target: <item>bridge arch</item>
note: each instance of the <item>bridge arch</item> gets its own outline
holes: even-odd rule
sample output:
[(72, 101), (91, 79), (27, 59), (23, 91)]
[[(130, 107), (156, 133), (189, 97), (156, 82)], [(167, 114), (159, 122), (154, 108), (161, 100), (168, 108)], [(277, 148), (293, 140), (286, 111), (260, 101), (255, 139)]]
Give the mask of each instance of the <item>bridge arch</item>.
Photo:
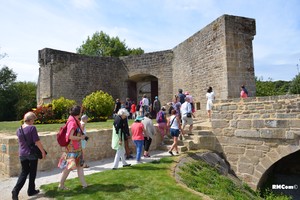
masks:
[[(265, 186), (265, 184), (269, 179), (273, 175), (278, 172), (287, 172), (298, 173), (300, 176), (300, 150), (298, 145), (292, 145), (286, 146), (280, 145), (278, 148), (274, 149), (266, 154), (266, 155), (260, 162), (257, 166), (256, 169), (256, 174), (259, 181), (257, 183), (257, 189), (259, 189)], [(282, 182), (279, 184), (286, 184), (289, 182), (285, 182), (285, 180), (279, 180)], [(300, 179), (299, 181), (296, 183), (299, 183)]]

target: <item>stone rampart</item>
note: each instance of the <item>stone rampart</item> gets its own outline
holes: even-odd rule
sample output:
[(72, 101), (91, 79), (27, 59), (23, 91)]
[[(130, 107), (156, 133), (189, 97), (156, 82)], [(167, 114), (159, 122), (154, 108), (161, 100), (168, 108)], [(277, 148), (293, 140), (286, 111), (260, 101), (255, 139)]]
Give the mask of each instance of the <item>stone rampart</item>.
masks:
[[(90, 161), (100, 160), (106, 158), (111, 158), (115, 156), (116, 151), (111, 148), (112, 129), (105, 129), (103, 130), (88, 130), (86, 134), (90, 137), (85, 150), (85, 160)], [(0, 156), (0, 169), (1, 175), (7, 177), (16, 176), (20, 175), (21, 167), (18, 154), (18, 148), (19, 148), (17, 136), (4, 136), (0, 138), (1, 149)], [(65, 148), (60, 147), (57, 142), (56, 137), (56, 133), (53, 132), (49, 133), (42, 132), (44, 133), (39, 133), (40, 139), (48, 153), (46, 160), (39, 160), (38, 167), (38, 171), (43, 171), (50, 170), (56, 168), (59, 160)], [(156, 134), (153, 139), (149, 150), (155, 150), (159, 146), (160, 140), (160, 135)], [(135, 147), (131, 139), (129, 141), (130, 149), (135, 153)]]
[(141, 82), (151, 84), (150, 94), (149, 97), (153, 101), (154, 97), (158, 95), (163, 105), (171, 101), (175, 94), (177, 94), (179, 88), (190, 92), (197, 104), (197, 115), (205, 114), (205, 96), (208, 86), (212, 86), (218, 99), (226, 99), (239, 97), (240, 85), (245, 84), (247, 87), (251, 96), (255, 96), (256, 91), (255, 86), (252, 41), (256, 33), (255, 20), (250, 18), (226, 15), (223, 15), (187, 39), (170, 50), (147, 53), (140, 55), (116, 58), (110, 57), (94, 57), (45, 48), (39, 51), (39, 62), (40, 68), (37, 95), (38, 102), (41, 100), (46, 103), (51, 102), (51, 100), (63, 96), (69, 99), (73, 99), (80, 103), (85, 96), (97, 90), (102, 90), (110, 94), (115, 98), (120, 98), (123, 102), (127, 96), (138, 103), (143, 92), (137, 87)]
[(300, 122), (300, 95), (292, 95), (290, 96), (278, 96), (250, 98), (244, 100), (238, 99), (225, 100), (217, 101), (214, 105), (212, 117), (212, 125), (213, 133), (216, 137), (215, 150), (223, 152), (232, 168), (239, 177), (253, 188), (259, 187), (264, 173), (276, 162), (282, 158), (290, 154), (299, 150)]

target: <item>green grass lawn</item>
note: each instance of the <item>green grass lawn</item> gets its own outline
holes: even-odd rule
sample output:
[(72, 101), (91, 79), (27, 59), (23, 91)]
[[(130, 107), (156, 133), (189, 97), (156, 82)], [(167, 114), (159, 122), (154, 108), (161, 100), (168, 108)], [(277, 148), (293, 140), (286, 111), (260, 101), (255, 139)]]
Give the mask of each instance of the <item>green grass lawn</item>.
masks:
[[(57, 190), (58, 183), (47, 184), (40, 187), (45, 193), (46, 197), (58, 199), (88, 199), (125, 200), (129, 199), (154, 200), (187, 200), (202, 199), (199, 193), (193, 192), (185, 187), (181, 184), (177, 183), (173, 175), (174, 167), (178, 162), (178, 157), (165, 157), (158, 161), (154, 161), (151, 163), (138, 164), (127, 168), (120, 168), (117, 170), (109, 170), (85, 176), (89, 186), (83, 190), (78, 179), (79, 178), (67, 179), (65, 186), (71, 189), (67, 191)], [(185, 184), (193, 190), (203, 193), (213, 199), (222, 200), (290, 200), (288, 196), (277, 195), (270, 193), (262, 199), (259, 195), (259, 193), (254, 191), (245, 184), (237, 184), (227, 177), (219, 174), (216, 169), (201, 161), (187, 163), (180, 167), (181, 170), (179, 174)]]
[(192, 193), (177, 183), (171, 175), (171, 169), (175, 162), (174, 158), (168, 157), (170, 158), (164, 158), (159, 161), (155, 161), (151, 163), (138, 164), (127, 168), (120, 168), (117, 170), (110, 170), (86, 176), (86, 180), (89, 185), (86, 189), (82, 189), (80, 184), (78, 178), (67, 180), (65, 185), (72, 190), (66, 191), (57, 190), (58, 183), (56, 183), (40, 186), (45, 192), (46, 196), (57, 199), (87, 199), (124, 200), (131, 199), (154, 200), (158, 199), (163, 200), (177, 199), (194, 200), (192, 199), (198, 200), (202, 198), (199, 195)]
[[(10, 122), (3, 121), (5, 122), (0, 122), (0, 133), (5, 133), (14, 135), (15, 134), (17, 129), (21, 126), (21, 122), (19, 121), (8, 121)], [(43, 132), (55, 132), (59, 131), (60, 127), (64, 125), (65, 124), (35, 124), (40, 135)], [(98, 130), (103, 129), (112, 128), (113, 121), (114, 120), (110, 119), (105, 122), (90, 122), (86, 124), (87, 129), (96, 129)], [(133, 120), (129, 120), (129, 124), (130, 126), (133, 122)]]

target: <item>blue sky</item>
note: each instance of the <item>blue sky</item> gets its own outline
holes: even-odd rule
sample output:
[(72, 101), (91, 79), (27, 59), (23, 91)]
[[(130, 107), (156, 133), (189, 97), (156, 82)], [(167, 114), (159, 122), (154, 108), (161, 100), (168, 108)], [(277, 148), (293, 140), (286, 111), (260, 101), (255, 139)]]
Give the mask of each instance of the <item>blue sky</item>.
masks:
[(300, 0), (294, 0), (161, 0), (53, 0), (49, 1), (37, 0), (0, 0), (0, 53), (6, 53), (8, 56), (0, 60), (1, 68), (5, 65), (17, 72), (17, 81), (38, 81), (38, 50), (45, 48), (51, 48), (65, 51), (74, 52), (87, 38), (97, 31), (103, 31), (111, 37), (117, 36), (126, 43), (129, 48), (136, 48), (140, 47), (147, 52), (152, 52), (171, 49), (219, 17), (224, 14), (234, 15), (252, 18), (256, 19), (256, 35), (253, 40), (255, 75), (264, 79), (272, 78), (272, 80), (291, 80), (298, 74), (297, 63), (300, 67)]

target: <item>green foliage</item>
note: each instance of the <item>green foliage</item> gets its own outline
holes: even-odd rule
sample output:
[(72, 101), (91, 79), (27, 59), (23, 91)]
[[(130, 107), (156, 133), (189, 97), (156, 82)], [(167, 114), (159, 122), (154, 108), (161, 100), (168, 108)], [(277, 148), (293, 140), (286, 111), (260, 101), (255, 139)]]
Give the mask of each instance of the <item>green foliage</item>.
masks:
[(289, 90), (289, 93), (294, 94), (300, 94), (300, 74), (299, 74), (295, 76), (291, 82)]
[(16, 93), (13, 87), (13, 85), (16, 79), (16, 74), (12, 71), (14, 70), (10, 69), (6, 66), (4, 66), (0, 71), (0, 121), (5, 121), (16, 120), (14, 108), (14, 106), (17, 102)]
[(58, 98), (60, 99), (53, 99), (52, 102), (52, 107), (55, 117), (55, 119), (67, 119), (69, 115), (69, 110), (77, 103), (73, 100), (66, 99), (63, 97)]
[(10, 69), (6, 66), (4, 66), (0, 71), (0, 89), (5, 90), (9, 88), (15, 81), (17, 77), (16, 73), (11, 69)]
[(288, 81), (272, 81), (271, 77), (270, 79), (269, 77), (268, 81), (263, 81), (263, 77), (259, 78), (255, 77), (256, 83), (256, 96), (271, 96), (284, 95), (288, 93), (290, 82)]
[(16, 113), (16, 118), (18, 119), (22, 119), (24, 114), (29, 111), (30, 111), (37, 106), (36, 97), (36, 90), (37, 88), (36, 83), (32, 82), (18, 82), (13, 85), (15, 92), (15, 96), (16, 94), (17, 101), (14, 105), (14, 109)]
[(100, 90), (100, 91), (93, 92), (93, 93), (87, 96), (83, 99), (83, 106), (85, 110), (86, 108), (86, 114), (90, 117), (88, 118), (94, 119), (94, 121), (106, 119), (112, 114), (112, 111), (114, 107), (114, 101), (112, 96)]
[(111, 37), (103, 32), (102, 30), (101, 32), (97, 32), (93, 34), (92, 38), (88, 37), (86, 41), (78, 48), (77, 49), (77, 53), (92, 56), (108, 56), (117, 57), (131, 55), (139, 55), (144, 53), (144, 52), (141, 48), (135, 49), (131, 49), (126, 47), (125, 41), (119, 41), (121, 40), (117, 37)]
[(219, 174), (218, 171), (205, 162), (198, 160), (200, 161), (188, 163), (181, 167), (182, 171), (178, 174), (183, 178), (183, 182), (189, 187), (197, 191), (205, 194), (215, 199), (225, 199), (223, 200), (232, 199), (260, 199), (256, 196), (255, 192), (248, 187), (244, 187), (243, 185), (238, 185), (228, 178)]

